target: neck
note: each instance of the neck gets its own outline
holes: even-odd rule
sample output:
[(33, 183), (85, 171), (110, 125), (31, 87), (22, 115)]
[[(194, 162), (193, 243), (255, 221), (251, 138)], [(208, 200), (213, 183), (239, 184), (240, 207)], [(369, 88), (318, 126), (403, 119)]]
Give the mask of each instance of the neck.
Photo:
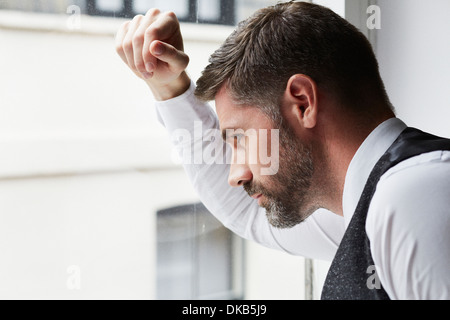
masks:
[(348, 168), (350, 163), (358, 149), (370, 133), (381, 123), (390, 118), (394, 117), (393, 112), (386, 112), (385, 114), (369, 121), (347, 117), (345, 120), (342, 116), (337, 122), (336, 116), (328, 122), (323, 124), (324, 133), (321, 138), (322, 154), (317, 156), (317, 160), (319, 164), (317, 172), (318, 183), (317, 187), (322, 199), (320, 200), (324, 207), (337, 214), (343, 216), (343, 207), (342, 203), (345, 180)]

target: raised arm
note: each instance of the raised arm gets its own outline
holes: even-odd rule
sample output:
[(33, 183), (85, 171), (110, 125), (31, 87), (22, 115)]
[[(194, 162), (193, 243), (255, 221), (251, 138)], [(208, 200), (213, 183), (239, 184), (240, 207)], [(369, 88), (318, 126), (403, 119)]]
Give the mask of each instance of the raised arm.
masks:
[(137, 15), (130, 21), (125, 22), (120, 28), (116, 37), (116, 51), (122, 59), (137, 76), (145, 81), (150, 88), (156, 100), (167, 100), (175, 97), (181, 94), (187, 90), (190, 84), (190, 80), (185, 71), (189, 61), (189, 57), (184, 53), (183, 42), (181, 34), (179, 22), (176, 16), (173, 12), (161, 12), (157, 9), (150, 9), (145, 16), (141, 15)]
[(183, 42), (178, 21), (174, 13), (165, 13), (152, 9), (144, 16), (140, 15), (122, 25), (116, 37), (116, 50), (133, 72), (147, 83), (157, 100), (155, 104), (160, 121), (166, 128), (183, 160), (183, 166), (189, 179), (205, 206), (227, 227), (242, 237), (253, 240), (265, 246), (285, 251), (292, 254), (328, 260), (332, 259), (344, 232), (344, 218), (323, 210), (316, 212), (304, 222), (290, 229), (276, 229), (268, 223), (264, 209), (260, 208), (255, 200), (249, 197), (243, 188), (233, 188), (228, 185), (229, 161), (230, 153), (215, 152), (213, 157), (209, 154), (206, 161), (204, 155), (212, 150), (227, 150), (218, 133), (219, 126), (216, 114), (209, 105), (198, 101), (193, 94), (195, 87), (185, 72), (189, 59), (183, 51)]

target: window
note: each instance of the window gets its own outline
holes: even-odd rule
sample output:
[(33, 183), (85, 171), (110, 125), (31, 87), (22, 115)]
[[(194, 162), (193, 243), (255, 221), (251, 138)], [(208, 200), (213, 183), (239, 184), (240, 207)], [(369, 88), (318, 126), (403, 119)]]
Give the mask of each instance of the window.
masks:
[(202, 23), (229, 25), (234, 25), (236, 21), (235, 12), (235, 0), (173, 0), (169, 1), (161, 0), (52, 0), (40, 1), (23, 0), (19, 1), (0, 1), (0, 9), (9, 9), (25, 11), (53, 13), (66, 13), (68, 6), (75, 5), (79, 7), (82, 13), (94, 16), (105, 16), (112, 17), (131, 18), (137, 14), (145, 14), (149, 8), (158, 8), (163, 11), (172, 11), (176, 13), (179, 20), (183, 22)]
[(66, 13), (68, 6), (75, 5), (79, 7), (82, 13), (94, 16), (105, 16), (112, 17), (131, 18), (137, 14), (144, 14), (150, 8), (158, 8), (163, 11), (174, 11), (181, 22), (217, 24), (224, 25), (234, 25), (252, 13), (259, 8), (277, 3), (279, 1), (273, 0), (172, 0), (168, 1), (164, 0), (36, 0), (20, 0), (18, 1), (0, 1), (0, 9), (9, 9), (25, 11), (53, 13)]
[(163, 11), (170, 10), (176, 14), (180, 21), (197, 23), (208, 23), (230, 25), (235, 24), (234, 9), (234, 0), (174, 0), (170, 1), (158, 0), (103, 0), (87, 0), (87, 13), (91, 15), (101, 15), (123, 17), (132, 17), (137, 14), (145, 13), (150, 8), (158, 8)]
[(201, 203), (190, 205), (180, 206), (158, 211), (157, 216), (157, 299), (243, 299), (243, 240), (234, 235), (212, 216)]

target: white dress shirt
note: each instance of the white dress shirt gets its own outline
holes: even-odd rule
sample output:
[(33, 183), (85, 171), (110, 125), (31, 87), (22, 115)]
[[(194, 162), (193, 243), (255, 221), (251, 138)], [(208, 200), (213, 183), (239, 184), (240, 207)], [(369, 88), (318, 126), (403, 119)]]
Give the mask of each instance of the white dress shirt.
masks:
[[(380, 180), (368, 211), (366, 229), (378, 275), (385, 290), (392, 299), (450, 299), (450, 196), (450, 152), (437, 151), (417, 156), (402, 162), (385, 173)], [(344, 218), (321, 208), (302, 223), (290, 229), (276, 229), (268, 223), (264, 210), (241, 188), (234, 188), (228, 185), (229, 164), (209, 164), (203, 162), (183, 165), (188, 177), (203, 203), (225, 226), (242, 237), (253, 240), (265, 246), (281, 250), (291, 254), (331, 261), (334, 256), (355, 209), (372, 168), (406, 126), (400, 119), (392, 118), (379, 125), (366, 139), (353, 157), (346, 175), (343, 197)], [(194, 134), (196, 123), (202, 122), (204, 132), (208, 129), (220, 129), (216, 114), (209, 105), (198, 101), (193, 94), (195, 87), (193, 83), (187, 92), (173, 99), (155, 103), (159, 120), (171, 135), (181, 129)], [(195, 153), (197, 148), (212, 142), (203, 142), (203, 144), (192, 144), (190, 152)], [(179, 148), (182, 142), (174, 138), (174, 146)]]

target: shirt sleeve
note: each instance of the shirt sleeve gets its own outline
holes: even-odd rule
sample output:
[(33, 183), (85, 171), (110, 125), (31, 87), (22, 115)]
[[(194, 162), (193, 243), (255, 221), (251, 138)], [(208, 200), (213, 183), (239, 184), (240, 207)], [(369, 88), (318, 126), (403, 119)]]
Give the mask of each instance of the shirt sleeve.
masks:
[(185, 171), (190, 181), (201, 200), (211, 213), (228, 228), (240, 236), (257, 242), (267, 247), (285, 251), (291, 254), (325, 260), (332, 260), (345, 230), (344, 218), (325, 210), (319, 210), (312, 215), (302, 223), (290, 229), (276, 229), (269, 224), (265, 214), (265, 209), (259, 207), (256, 201), (248, 196), (242, 188), (234, 188), (228, 185), (230, 151), (222, 140), (217, 117), (214, 111), (208, 104), (200, 102), (194, 95), (195, 84), (191, 83), (191, 87), (182, 95), (170, 100), (155, 103), (157, 115), (159, 120), (167, 130), (173, 144), (178, 151)]
[(434, 299), (450, 299), (450, 277), (448, 276), (450, 261), (450, 152), (437, 151), (410, 159), (389, 170), (380, 180), (370, 206), (366, 223), (366, 229), (371, 245), (372, 254), (380, 281), (388, 294), (393, 299)]

